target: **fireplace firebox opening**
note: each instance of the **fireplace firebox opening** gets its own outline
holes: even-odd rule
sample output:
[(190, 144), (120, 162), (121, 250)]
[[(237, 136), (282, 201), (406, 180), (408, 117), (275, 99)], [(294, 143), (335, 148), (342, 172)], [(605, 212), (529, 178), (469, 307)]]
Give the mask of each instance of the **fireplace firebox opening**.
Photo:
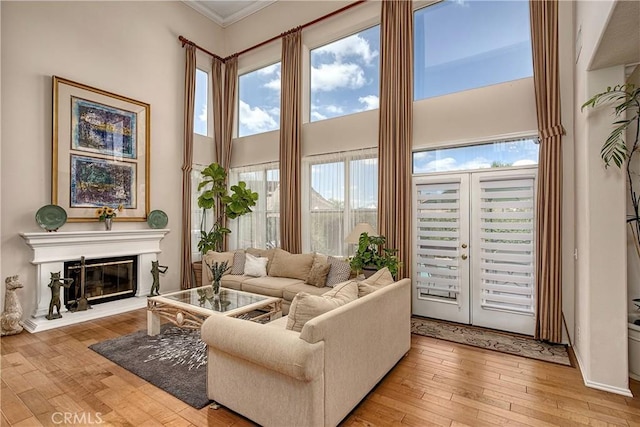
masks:
[[(97, 304), (132, 297), (137, 293), (137, 270), (138, 256), (123, 256), (119, 257), (102, 258), (85, 260), (85, 281), (84, 286), (86, 298), (90, 304)], [(74, 279), (73, 284), (64, 291), (64, 303), (68, 310), (75, 306), (81, 297), (81, 273), (82, 267), (80, 259), (64, 263), (65, 277)]]

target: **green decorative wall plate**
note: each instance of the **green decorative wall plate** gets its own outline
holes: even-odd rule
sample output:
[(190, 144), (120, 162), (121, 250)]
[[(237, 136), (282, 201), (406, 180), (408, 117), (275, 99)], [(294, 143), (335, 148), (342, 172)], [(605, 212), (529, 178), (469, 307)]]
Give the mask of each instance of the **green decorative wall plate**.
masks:
[(36, 213), (35, 218), (40, 227), (48, 231), (57, 231), (57, 229), (66, 223), (67, 219), (67, 214), (65, 210), (61, 207), (56, 205), (45, 205), (39, 209)]
[(160, 210), (154, 210), (150, 212), (147, 218), (147, 222), (150, 228), (156, 229), (160, 229), (165, 228), (168, 222), (168, 217), (164, 211)]

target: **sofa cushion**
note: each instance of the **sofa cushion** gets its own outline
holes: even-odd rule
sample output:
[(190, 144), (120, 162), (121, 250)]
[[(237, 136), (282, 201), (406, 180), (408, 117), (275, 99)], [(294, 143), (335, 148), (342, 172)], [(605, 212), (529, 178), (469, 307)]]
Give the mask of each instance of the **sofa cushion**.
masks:
[(292, 301), (298, 292), (305, 292), (310, 294), (319, 296), (332, 289), (333, 288), (325, 287), (320, 288), (315, 286), (304, 283), (299, 283), (288, 286), (283, 289), (283, 294), (282, 298), (286, 301)]
[(298, 293), (292, 302), (289, 311), (287, 325), (287, 329), (300, 332), (306, 322), (335, 308), (339, 307), (357, 299), (358, 295), (358, 291), (357, 282), (350, 281), (340, 285), (320, 296), (309, 294), (305, 292)]
[(308, 277), (310, 271), (314, 260), (314, 255), (310, 253), (308, 254), (293, 254), (278, 248), (275, 252), (269, 271), (269, 275), (275, 277), (293, 278), (305, 281)]
[(305, 283), (321, 288), (325, 287), (327, 277), (330, 271), (331, 265), (319, 256), (315, 256), (313, 262), (313, 263)]
[(220, 252), (208, 251), (203, 257), (202, 261), (203, 263), (202, 267), (203, 275), (203, 285), (210, 284), (213, 279), (209, 266), (216, 262), (220, 263), (227, 262), (229, 268), (225, 272), (223, 275), (229, 274), (234, 260), (234, 252)]
[(227, 288), (237, 290), (241, 290), (241, 286), (244, 281), (250, 278), (249, 276), (241, 275), (236, 275), (231, 274), (224, 276), (221, 280), (221, 286)]
[(267, 296), (272, 296), (282, 298), (284, 288), (296, 284), (302, 283), (303, 282), (297, 279), (266, 276), (262, 277), (246, 279), (242, 284), (242, 290), (248, 292), (259, 294)]
[(249, 248), (245, 250), (245, 253), (248, 253), (256, 257), (264, 257), (268, 258), (267, 268), (267, 272), (269, 271), (273, 258), (275, 251), (275, 249), (263, 249), (253, 248)]
[(228, 274), (235, 275), (244, 275), (245, 255), (245, 250), (236, 250), (234, 253), (233, 264), (232, 268)]
[(358, 293), (360, 297), (367, 295), (374, 292), (382, 287), (387, 286), (395, 282), (390, 272), (387, 267), (384, 267), (368, 278), (358, 282)]
[(330, 256), (326, 259), (331, 266), (326, 282), (326, 286), (332, 287), (339, 283), (343, 282), (349, 279), (351, 272), (351, 268), (348, 262), (347, 262), (335, 257)]
[(262, 277), (267, 275), (268, 258), (264, 257), (258, 257), (254, 256), (249, 253), (245, 253), (245, 262), (244, 271), (245, 275), (255, 277)]

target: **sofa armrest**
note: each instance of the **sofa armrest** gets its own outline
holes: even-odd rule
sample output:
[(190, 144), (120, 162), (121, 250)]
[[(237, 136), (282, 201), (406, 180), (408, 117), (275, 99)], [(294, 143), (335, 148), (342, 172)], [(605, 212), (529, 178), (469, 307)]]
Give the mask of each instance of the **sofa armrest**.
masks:
[(220, 315), (212, 315), (203, 324), (201, 330), (202, 340), (210, 347), (296, 379), (302, 381), (311, 381), (322, 375), (324, 367), (324, 342), (311, 344), (299, 338), (299, 334), (289, 330), (271, 327), (254, 322)]

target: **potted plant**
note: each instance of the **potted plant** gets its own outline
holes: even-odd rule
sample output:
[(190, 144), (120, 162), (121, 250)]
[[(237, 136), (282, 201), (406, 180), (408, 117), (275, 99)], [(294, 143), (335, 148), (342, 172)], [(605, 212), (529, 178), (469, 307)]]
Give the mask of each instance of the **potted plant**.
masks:
[[(225, 235), (231, 233), (230, 229), (224, 226), (224, 218), (233, 219), (252, 212), (251, 207), (255, 206), (258, 199), (258, 194), (249, 189), (243, 180), (228, 188), (227, 184), (227, 173), (222, 166), (214, 162), (207, 166), (201, 173), (204, 179), (198, 186), (198, 191), (205, 189), (198, 198), (198, 205), (202, 210), (202, 217), (200, 227), (200, 239), (198, 243), (198, 250), (203, 256), (210, 250), (221, 251)], [(200, 280), (202, 267), (201, 262), (194, 262), (194, 272), (197, 284)], [(206, 223), (207, 210), (212, 210), (214, 220), (209, 230)]]
[[(626, 116), (613, 122), (614, 128), (603, 144), (600, 153), (606, 167), (610, 166), (612, 162), (619, 168), (626, 166), (627, 182), (633, 213), (627, 216), (627, 220), (632, 232), (637, 253), (640, 258), (640, 197), (635, 193), (633, 177), (637, 173), (632, 169), (637, 168), (637, 162), (633, 162), (634, 155), (640, 148), (640, 88), (635, 88), (633, 84), (626, 84), (613, 87), (608, 87), (606, 91), (595, 95), (581, 106), (583, 110), (588, 107), (594, 108), (601, 104), (610, 104), (614, 109), (615, 117)], [(625, 141), (626, 134), (628, 130), (635, 136), (633, 140)]]
[(367, 278), (376, 271), (385, 267), (387, 267), (394, 278), (397, 278), (398, 269), (400, 265), (397, 255), (397, 249), (382, 248), (386, 241), (386, 237), (381, 235), (379, 236), (370, 236), (365, 232), (360, 235), (357, 249), (355, 254), (350, 260), (350, 265), (353, 271), (358, 275), (362, 271)]

